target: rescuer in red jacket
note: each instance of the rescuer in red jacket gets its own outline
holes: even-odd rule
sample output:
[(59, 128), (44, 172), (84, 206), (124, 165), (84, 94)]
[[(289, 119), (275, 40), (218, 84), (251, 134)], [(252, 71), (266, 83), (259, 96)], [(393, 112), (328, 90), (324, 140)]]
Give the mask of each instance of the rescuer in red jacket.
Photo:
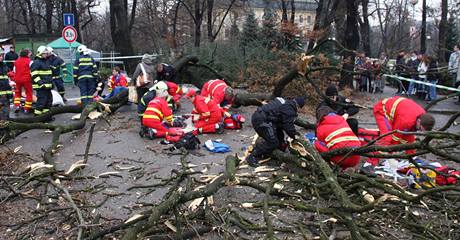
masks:
[(24, 113), (29, 113), (33, 102), (33, 92), (31, 79), (30, 64), (31, 63), (30, 56), (33, 53), (29, 50), (25, 49), (20, 51), (20, 56), (14, 63), (14, 80), (16, 84), (14, 95), (14, 108), (16, 113), (20, 110), (22, 93), (22, 89), (25, 89), (26, 99), (24, 106)]
[(141, 133), (141, 137), (146, 136), (150, 138), (161, 137), (165, 137), (170, 133), (166, 125), (173, 126), (173, 117), (172, 110), (168, 106), (166, 100), (160, 97), (156, 97), (149, 102), (147, 107), (143, 115), (142, 123), (146, 130)]
[[(357, 136), (353, 132), (344, 117), (335, 113), (330, 107), (322, 106), (317, 111), (317, 117), (318, 121), (316, 131), (317, 140), (314, 145), (319, 152), (323, 152), (346, 147), (360, 147), (361, 143)], [(360, 160), (360, 156), (356, 155), (352, 155), (345, 158), (342, 156), (336, 156), (330, 159), (334, 164), (339, 165), (343, 169), (356, 166)]]
[(166, 81), (167, 89), (169, 96), (167, 99), (167, 101), (169, 105), (173, 110), (174, 111), (180, 108), (180, 98), (182, 97), (183, 93), (182, 88), (174, 82)]
[(193, 120), (195, 129), (194, 132), (195, 135), (201, 133), (223, 133), (222, 115), (222, 111), (215, 101), (214, 101), (208, 97), (205, 97), (201, 95), (197, 95), (195, 89), (191, 89), (186, 93), (186, 98), (190, 99), (194, 105), (194, 109), (192, 111)]
[[(424, 109), (412, 100), (397, 96), (386, 98), (378, 102), (374, 107), (374, 116), (381, 135), (385, 134), (394, 130), (398, 130), (404, 132), (414, 132), (418, 130), (426, 131), (430, 131), (435, 124), (435, 120), (432, 115), (428, 114)], [(381, 139), (378, 143), (381, 145), (390, 145), (411, 143), (415, 141), (415, 136), (411, 134), (404, 134), (396, 132)], [(413, 150), (405, 151), (409, 154), (416, 152)]]
[(227, 117), (231, 117), (231, 115), (228, 111), (231, 106), (232, 106), (235, 96), (235, 95), (232, 88), (226, 84), (223, 80), (217, 79), (213, 80), (210, 80), (204, 84), (201, 91), (201, 95), (206, 97), (210, 97), (222, 108), (224, 116)]

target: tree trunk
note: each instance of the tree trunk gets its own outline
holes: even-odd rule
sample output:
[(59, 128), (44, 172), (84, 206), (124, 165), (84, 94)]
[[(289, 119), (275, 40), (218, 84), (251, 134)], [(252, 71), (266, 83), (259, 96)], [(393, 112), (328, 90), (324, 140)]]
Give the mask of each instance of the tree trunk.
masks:
[(355, 0), (348, 0), (346, 4), (347, 4), (347, 8), (346, 23), (344, 38), (343, 44), (346, 48), (351, 50), (355, 50), (358, 48), (360, 39), (359, 35), (358, 24), (359, 13), (358, 12), (358, 7)]
[(53, 1), (45, 1), (45, 5), (46, 17), (45, 15), (46, 21), (46, 32), (50, 34), (52, 33), (52, 20), (54, 5)]
[(282, 22), (284, 23), (288, 21), (287, 12), (287, 5), (285, 0), (281, 0), (282, 14)]
[(295, 1), (293, 0), (291, 0), (291, 10), (290, 21), (293, 25), (295, 22)]
[(361, 1), (362, 5), (362, 10), (363, 20), (360, 24), (361, 37), (363, 49), (367, 57), (371, 55), (370, 44), (370, 28), (368, 14), (368, 6), (369, 0), (363, 0)]
[(441, 3), (441, 20), (439, 24), (439, 35), (438, 54), (438, 58), (441, 64), (442, 63), (446, 63), (446, 55), (445, 51), (446, 47), (446, 40), (447, 24), (448, 4), (448, 0), (442, 0)]
[(74, 18), (75, 24), (74, 22), (74, 27), (77, 31), (78, 32), (77, 37), (77, 41), (79, 42), (83, 42), (82, 38), (82, 34), (80, 34), (80, 24), (78, 10), (77, 5), (77, 1), (75, 0), (71, 0), (71, 4), (70, 7), (71, 11), (70, 12), (74, 14)]
[[(115, 46), (115, 50), (119, 52), (123, 56), (128, 56), (132, 55), (134, 51), (133, 48), (129, 29), (128, 18), (128, 10), (124, 5), (122, 0), (110, 0), (110, 24), (112, 40)], [(128, 62), (128, 70), (130, 71), (134, 66), (134, 62)]]
[(195, 0), (194, 8), (195, 12), (195, 20), (194, 25), (195, 23), (194, 40), (194, 45), (195, 47), (199, 47), (201, 42), (201, 31), (202, 17), (202, 13), (200, 9), (200, 0)]
[(422, 5), (422, 18), (421, 35), (421, 45), (420, 49), (421, 53), (425, 53), (426, 51), (426, 27), (427, 9), (426, 0), (423, 0)]
[(214, 0), (207, 0), (207, 33), (208, 39), (211, 43), (214, 39), (213, 38), (213, 10)]

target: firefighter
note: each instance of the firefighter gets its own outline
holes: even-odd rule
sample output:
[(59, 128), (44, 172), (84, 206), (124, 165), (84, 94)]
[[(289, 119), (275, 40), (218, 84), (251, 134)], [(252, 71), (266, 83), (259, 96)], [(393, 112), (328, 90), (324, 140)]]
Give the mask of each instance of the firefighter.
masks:
[(162, 137), (166, 137), (169, 135), (178, 135), (178, 134), (169, 130), (168, 127), (174, 127), (172, 110), (168, 106), (167, 102), (164, 98), (157, 96), (153, 100), (149, 102), (148, 106), (143, 114), (142, 123), (145, 128), (140, 133), (141, 137), (147, 136), (150, 139)]
[(157, 80), (162, 81), (170, 81), (174, 82), (176, 79), (176, 72), (175, 68), (171, 65), (163, 63), (160, 63), (156, 65), (157, 79)]
[(329, 99), (324, 100), (318, 105), (317, 110), (317, 112), (319, 108), (323, 106), (327, 106), (333, 109), (336, 113), (345, 117), (346, 118), (348, 118), (348, 116), (352, 116), (358, 113), (359, 112), (359, 108), (355, 106), (353, 106), (353, 102), (349, 99), (342, 96), (338, 94), (338, 91), (336, 87), (332, 85), (331, 85), (326, 89), (325, 94)]
[(33, 100), (33, 91), (32, 87), (30, 66), (31, 62), (30, 57), (32, 51), (25, 49), (20, 51), (20, 57), (15, 61), (14, 66), (14, 80), (16, 84), (14, 98), (14, 106), (15, 112), (19, 112), (20, 110), (22, 94), (22, 90), (24, 87), (26, 97), (23, 110), (25, 114), (29, 113), (32, 106)]
[(52, 73), (53, 84), (56, 88), (58, 92), (62, 97), (64, 102), (67, 102), (67, 99), (63, 96), (65, 95), (65, 91), (64, 82), (61, 75), (61, 68), (62, 70), (66, 69), (64, 60), (55, 54), (52, 47), (46, 47), (49, 49), (47, 49), (50, 54), (48, 60)]
[(9, 81), (8, 75), (9, 69), (7, 65), (3, 60), (4, 53), (2, 49), (0, 47), (0, 120), (8, 120), (9, 118), (10, 101), (12, 94), (12, 90)]
[(169, 97), (168, 95), (167, 101), (169, 105), (173, 110), (174, 111), (178, 110), (180, 107), (180, 98), (182, 97), (183, 93), (182, 88), (178, 85), (173, 82), (169, 81), (164, 82), (166, 83), (168, 91)]
[(80, 95), (81, 103), (85, 106), (93, 101), (93, 96), (96, 91), (96, 86), (97, 82), (98, 72), (96, 64), (93, 58), (89, 55), (89, 51), (85, 45), (80, 45), (77, 49), (77, 51), (80, 55), (75, 62), (73, 68), (74, 72), (73, 73), (74, 81), (76, 81), (78, 86), (80, 89)]
[[(397, 96), (386, 98), (374, 105), (374, 116), (381, 135), (385, 134), (394, 130), (397, 130), (405, 132), (413, 132), (418, 130), (429, 131), (434, 127), (435, 121), (432, 115), (428, 114), (424, 109), (412, 100)], [(404, 134), (396, 132), (379, 140), (378, 143), (382, 145), (390, 145), (411, 143), (415, 141), (415, 136), (411, 134)], [(407, 154), (415, 153), (415, 150), (407, 150)]]
[(121, 71), (119, 67), (114, 67), (112, 71), (112, 75), (108, 82), (108, 88), (110, 93), (106, 96), (105, 97), (105, 98), (109, 98), (114, 96), (120, 92), (128, 87), (128, 82), (126, 78), (122, 73), (121, 75)]
[[(316, 113), (317, 121), (316, 134), (317, 140), (314, 144), (316, 149), (320, 152), (324, 152), (340, 148), (349, 147), (361, 147), (361, 142), (352, 130), (344, 117), (334, 112), (334, 110), (326, 105), (318, 108)], [(354, 167), (359, 163), (360, 159), (359, 155), (350, 155), (345, 158), (341, 155), (339, 156), (335, 156), (330, 159), (333, 163), (339, 166), (343, 169)]]
[(36, 104), (34, 111), (34, 115), (40, 115), (45, 113), (49, 111), (52, 104), (52, 95), (51, 91), (53, 87), (52, 78), (52, 72), (51, 68), (47, 59), (50, 54), (46, 46), (40, 46), (37, 50), (36, 56), (32, 63), (30, 68), (33, 87), (36, 92), (37, 97)]
[(256, 112), (252, 116), (252, 124), (256, 132), (265, 142), (256, 144), (252, 152), (246, 159), (249, 165), (254, 167), (258, 165), (258, 160), (270, 154), (274, 150), (281, 147), (286, 144), (284, 138), (284, 131), (290, 137), (294, 139), (299, 135), (294, 125), (294, 122), (298, 115), (298, 109), (304, 106), (305, 101), (304, 97), (297, 97), (293, 100), (277, 97), (266, 104), (257, 108)]
[(167, 98), (168, 96), (167, 88), (166, 84), (162, 81), (155, 83), (142, 97), (141, 97), (137, 107), (138, 115), (142, 123), (142, 117), (150, 101), (151, 101), (156, 97), (158, 96), (162, 98)]
[(233, 89), (224, 82), (225, 81), (218, 79), (214, 79), (216, 80), (211, 80), (205, 83), (202, 88), (201, 93), (201, 95), (206, 97), (210, 97), (218, 104), (219, 104), (223, 111), (224, 116), (227, 117), (231, 117), (231, 115), (228, 111), (231, 106), (232, 106), (235, 96)]
[(192, 111), (192, 121), (194, 124), (195, 129), (193, 133), (196, 135), (200, 133), (223, 133), (222, 112), (219, 106), (212, 99), (199, 95), (197, 95), (195, 89), (191, 89), (186, 93), (186, 98), (190, 99), (194, 106), (194, 108)]

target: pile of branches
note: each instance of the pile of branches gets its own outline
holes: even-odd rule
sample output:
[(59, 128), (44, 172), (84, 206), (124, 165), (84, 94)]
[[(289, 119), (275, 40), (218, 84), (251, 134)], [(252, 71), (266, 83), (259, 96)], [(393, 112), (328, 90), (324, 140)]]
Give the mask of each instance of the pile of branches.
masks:
[[(46, 209), (33, 218), (18, 223), (2, 225), (15, 230), (44, 219), (52, 213), (66, 212), (67, 235), (79, 239), (98, 239), (111, 236), (127, 240), (134, 239), (187, 239), (197, 236), (251, 239), (264, 237), (270, 239), (280, 238), (327, 239), (342, 238), (373, 239), (409, 237), (423, 239), (456, 239), (460, 237), (460, 231), (458, 223), (460, 206), (458, 202), (460, 186), (446, 186), (434, 187), (426, 190), (410, 191), (394, 182), (383, 178), (373, 178), (356, 173), (343, 173), (326, 161), (334, 156), (354, 154), (367, 157), (388, 158), (406, 158), (420, 168), (411, 158), (418, 155), (431, 153), (447, 161), (460, 162), (458, 155), (451, 153), (459, 150), (460, 135), (447, 131), (460, 114), (454, 114), (444, 126), (436, 131), (417, 133), (419, 140), (414, 143), (391, 146), (378, 146), (374, 140), (364, 147), (352, 149), (344, 148), (319, 154), (309, 142), (303, 141), (292, 142), (289, 152), (273, 151), (271, 159), (275, 166), (249, 169), (240, 156), (232, 155), (226, 157), (224, 171), (218, 175), (206, 176), (191, 169), (187, 161), (187, 151), (182, 152), (181, 169), (173, 171), (171, 177), (153, 185), (132, 187), (152, 189), (168, 187), (168, 191), (159, 202), (144, 204), (139, 211), (130, 218), (117, 221), (104, 221), (101, 216), (91, 217), (90, 211), (103, 205), (107, 198), (101, 202), (91, 204), (83, 202), (78, 197), (78, 191), (69, 192), (65, 184), (78, 180), (96, 178), (92, 176), (76, 176), (76, 167), (83, 168), (86, 162), (79, 163), (72, 171), (62, 172), (56, 171), (52, 157), (56, 151), (61, 134), (84, 128), (89, 113), (97, 109), (112, 113), (127, 102), (127, 92), (123, 92), (103, 103), (92, 103), (83, 109), (76, 106), (56, 109), (41, 117), (15, 121), (0, 122), (4, 140), (11, 139), (23, 132), (32, 129), (46, 129), (54, 131), (52, 142), (43, 155), (44, 165), (23, 172), (2, 177), (1, 188), (9, 194), (0, 200), (3, 204), (18, 198), (26, 198), (42, 204), (44, 196), (50, 200)], [(284, 86), (297, 77), (312, 85), (320, 96), (323, 96), (315, 81), (309, 77), (309, 72), (337, 69), (333, 67), (307, 67), (305, 71), (299, 71), (281, 80), (271, 95), (238, 94), (236, 102), (240, 105), (261, 105), (262, 101), (281, 95)], [(54, 115), (67, 112), (82, 112), (80, 121), (66, 125), (43, 123)], [(245, 194), (238, 203), (221, 195), (229, 191)], [(299, 119), (296, 124), (310, 130), (315, 128), (315, 124)], [(46, 188), (41, 196), (30, 195), (30, 189)], [(417, 149), (417, 153), (411, 155), (398, 153), (408, 149)], [(87, 155), (92, 139), (90, 134), (85, 155)]]

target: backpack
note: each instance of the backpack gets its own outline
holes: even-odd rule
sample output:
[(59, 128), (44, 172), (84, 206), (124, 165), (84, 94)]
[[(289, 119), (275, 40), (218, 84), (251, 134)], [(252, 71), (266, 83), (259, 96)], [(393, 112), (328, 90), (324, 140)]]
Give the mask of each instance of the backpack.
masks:
[(193, 150), (198, 149), (201, 143), (201, 142), (198, 137), (197, 137), (192, 133), (191, 132), (184, 134), (175, 144), (174, 142), (174, 146), (170, 148), (171, 151), (182, 148), (182, 147), (188, 150)]

